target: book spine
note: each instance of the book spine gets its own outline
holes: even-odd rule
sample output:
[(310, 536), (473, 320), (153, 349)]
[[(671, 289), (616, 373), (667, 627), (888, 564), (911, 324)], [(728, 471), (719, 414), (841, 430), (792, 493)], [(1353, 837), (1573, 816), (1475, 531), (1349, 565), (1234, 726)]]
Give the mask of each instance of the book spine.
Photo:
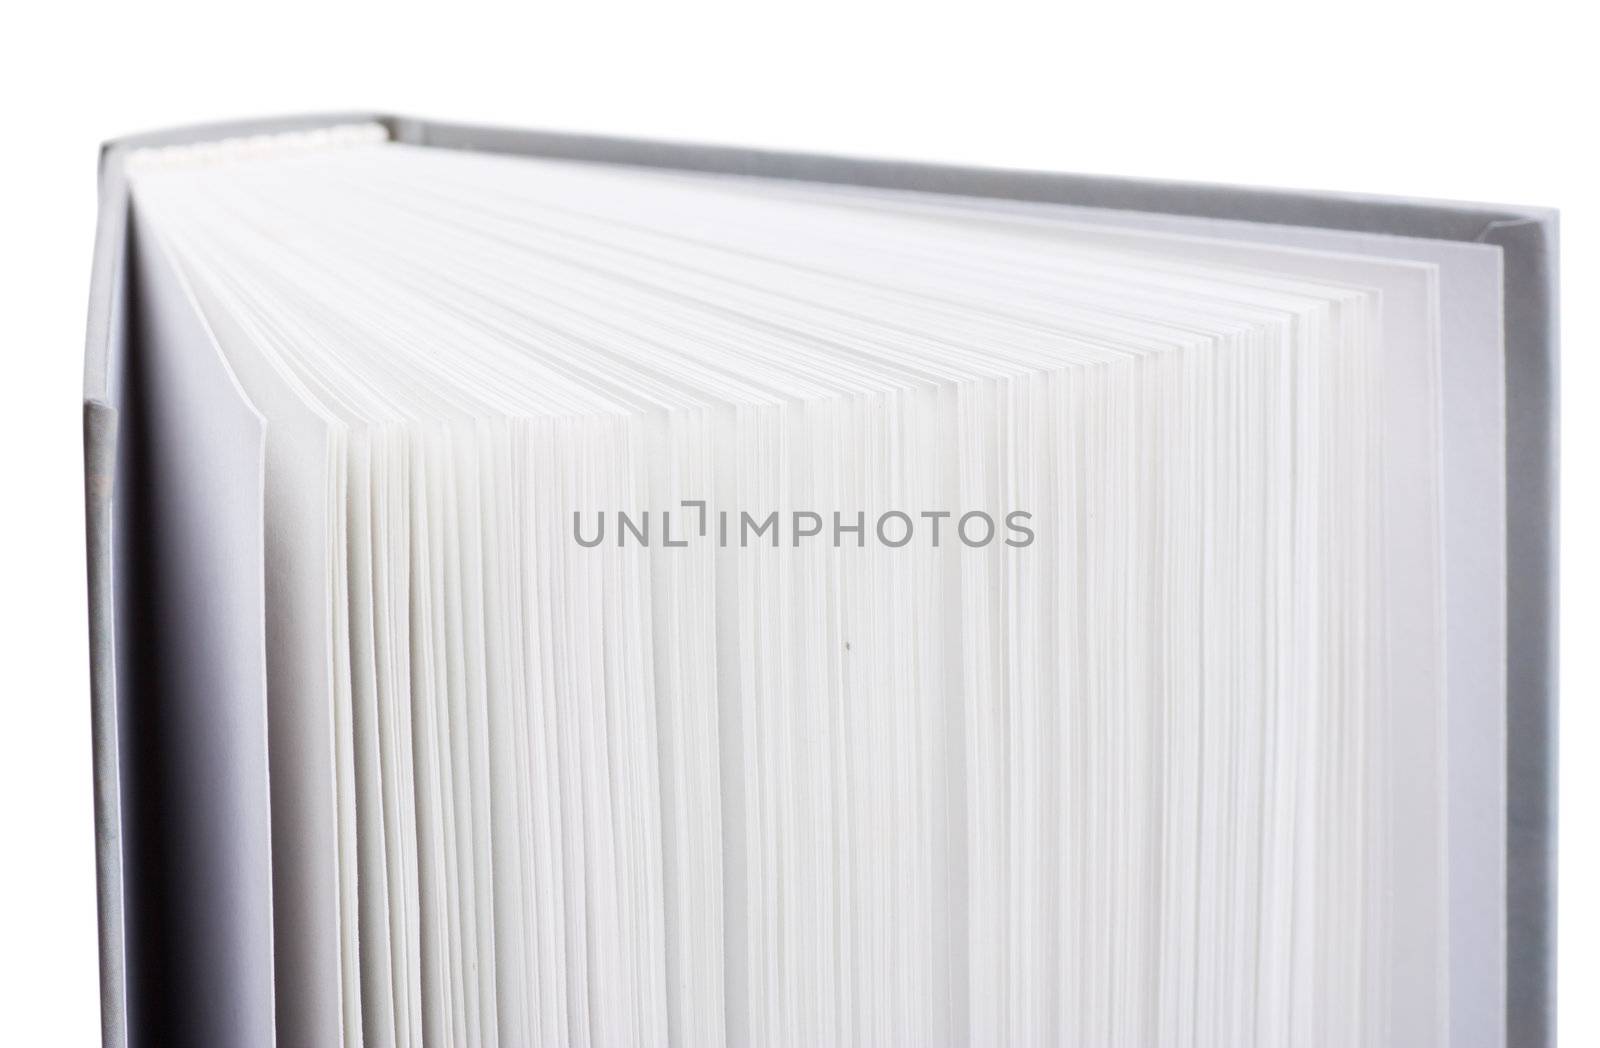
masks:
[(94, 774), (94, 826), (96, 849), (102, 1044), (108, 1048), (123, 1048), (126, 1043), (126, 990), (124, 940), (119, 755), (114, 632), (114, 597), (112, 581), (112, 515), (117, 436), (117, 413), (106, 403), (91, 400), (84, 403), (84, 439), (92, 755)]

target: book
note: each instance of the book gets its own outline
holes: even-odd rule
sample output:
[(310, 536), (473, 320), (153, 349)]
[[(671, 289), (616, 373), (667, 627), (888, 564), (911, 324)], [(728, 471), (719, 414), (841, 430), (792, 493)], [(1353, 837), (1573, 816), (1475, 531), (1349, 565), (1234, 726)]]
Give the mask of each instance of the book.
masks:
[(104, 164), (86, 398), (104, 1019), (108, 1044), (1527, 1045), (1549, 1038), (1554, 217), (1551, 213), (903, 165), (451, 127), (355, 116), (185, 132), (112, 146)]

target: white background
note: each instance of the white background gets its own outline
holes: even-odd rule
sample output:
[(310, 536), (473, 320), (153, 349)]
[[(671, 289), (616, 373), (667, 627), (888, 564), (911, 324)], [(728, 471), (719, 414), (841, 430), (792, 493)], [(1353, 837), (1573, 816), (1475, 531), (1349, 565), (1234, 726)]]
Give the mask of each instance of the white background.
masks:
[(1595, 568), (1600, 541), (1594, 485), (1600, 224), (1595, 28), (1570, 4), (1292, 2), (1055, 5), (1052, 13), (993, 4), (698, 6), (681, 0), (638, 8), (572, 3), (559, 10), (513, 5), (267, 2), (237, 7), (218, 3), (11, 4), (0, 24), (0, 658), (0, 1045), (92, 1045), (98, 1033), (84, 578), (79, 387), (99, 140), (122, 133), (189, 122), (311, 110), (368, 108), (449, 119), (1008, 166), (1550, 205), (1563, 209), (1563, 427), (1562, 1044), (1600, 1045), (1600, 840), (1596, 833), (1600, 775)]

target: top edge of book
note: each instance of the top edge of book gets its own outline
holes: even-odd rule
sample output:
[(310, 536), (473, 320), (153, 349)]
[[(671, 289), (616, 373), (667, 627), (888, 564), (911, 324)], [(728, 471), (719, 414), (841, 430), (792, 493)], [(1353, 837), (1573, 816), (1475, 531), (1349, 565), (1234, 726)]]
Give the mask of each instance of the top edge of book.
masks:
[(85, 401), (107, 403), (107, 359), (113, 278), (121, 263), (129, 170), (154, 162), (202, 163), (261, 152), (384, 139), (414, 146), (725, 175), (809, 182), (1261, 224), (1317, 228), (1389, 236), (1503, 245), (1530, 226), (1535, 236), (1506, 258), (1508, 285), (1524, 267), (1530, 280), (1543, 281), (1553, 274), (1558, 213), (1547, 208), (1226, 185), (769, 150), (724, 145), (511, 128), (429, 120), (366, 110), (268, 117), (184, 126), (117, 137), (102, 144), (100, 162), (100, 221), (94, 261), (84, 387)]
[[(329, 135), (337, 142), (390, 140), (410, 145), (811, 181), (1140, 210), (1279, 224), (1323, 225), (1324, 214), (1294, 212), (1312, 203), (1424, 212), (1439, 211), (1487, 222), (1526, 221), (1553, 225), (1559, 212), (1553, 207), (1160, 179), (997, 166), (979, 167), (901, 158), (787, 151), (714, 143), (506, 127), (414, 118), (374, 112), (352, 111), (256, 118), (184, 126), (118, 136), (101, 144), (101, 175), (139, 165), (170, 150), (202, 156), (293, 143), (325, 144)], [(1198, 204), (1231, 204), (1244, 197), (1277, 203), (1272, 215), (1173, 208), (1173, 196)], [(1126, 207), (1081, 198), (1092, 186), (1126, 201)], [(1476, 240), (1448, 233), (1393, 229), (1394, 235)]]

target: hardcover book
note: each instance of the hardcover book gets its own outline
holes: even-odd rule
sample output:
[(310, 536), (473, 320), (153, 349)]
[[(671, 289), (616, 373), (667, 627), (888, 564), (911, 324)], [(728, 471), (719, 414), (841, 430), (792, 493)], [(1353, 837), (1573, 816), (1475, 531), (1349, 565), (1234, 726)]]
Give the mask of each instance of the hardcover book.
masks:
[(104, 152), (84, 397), (103, 1019), (106, 1045), (836, 1045), (1533, 1046), (1551, 1043), (1553, 905), (1555, 218), (1551, 211), (936, 166), (469, 127), (364, 113), (173, 131), (111, 143)]

